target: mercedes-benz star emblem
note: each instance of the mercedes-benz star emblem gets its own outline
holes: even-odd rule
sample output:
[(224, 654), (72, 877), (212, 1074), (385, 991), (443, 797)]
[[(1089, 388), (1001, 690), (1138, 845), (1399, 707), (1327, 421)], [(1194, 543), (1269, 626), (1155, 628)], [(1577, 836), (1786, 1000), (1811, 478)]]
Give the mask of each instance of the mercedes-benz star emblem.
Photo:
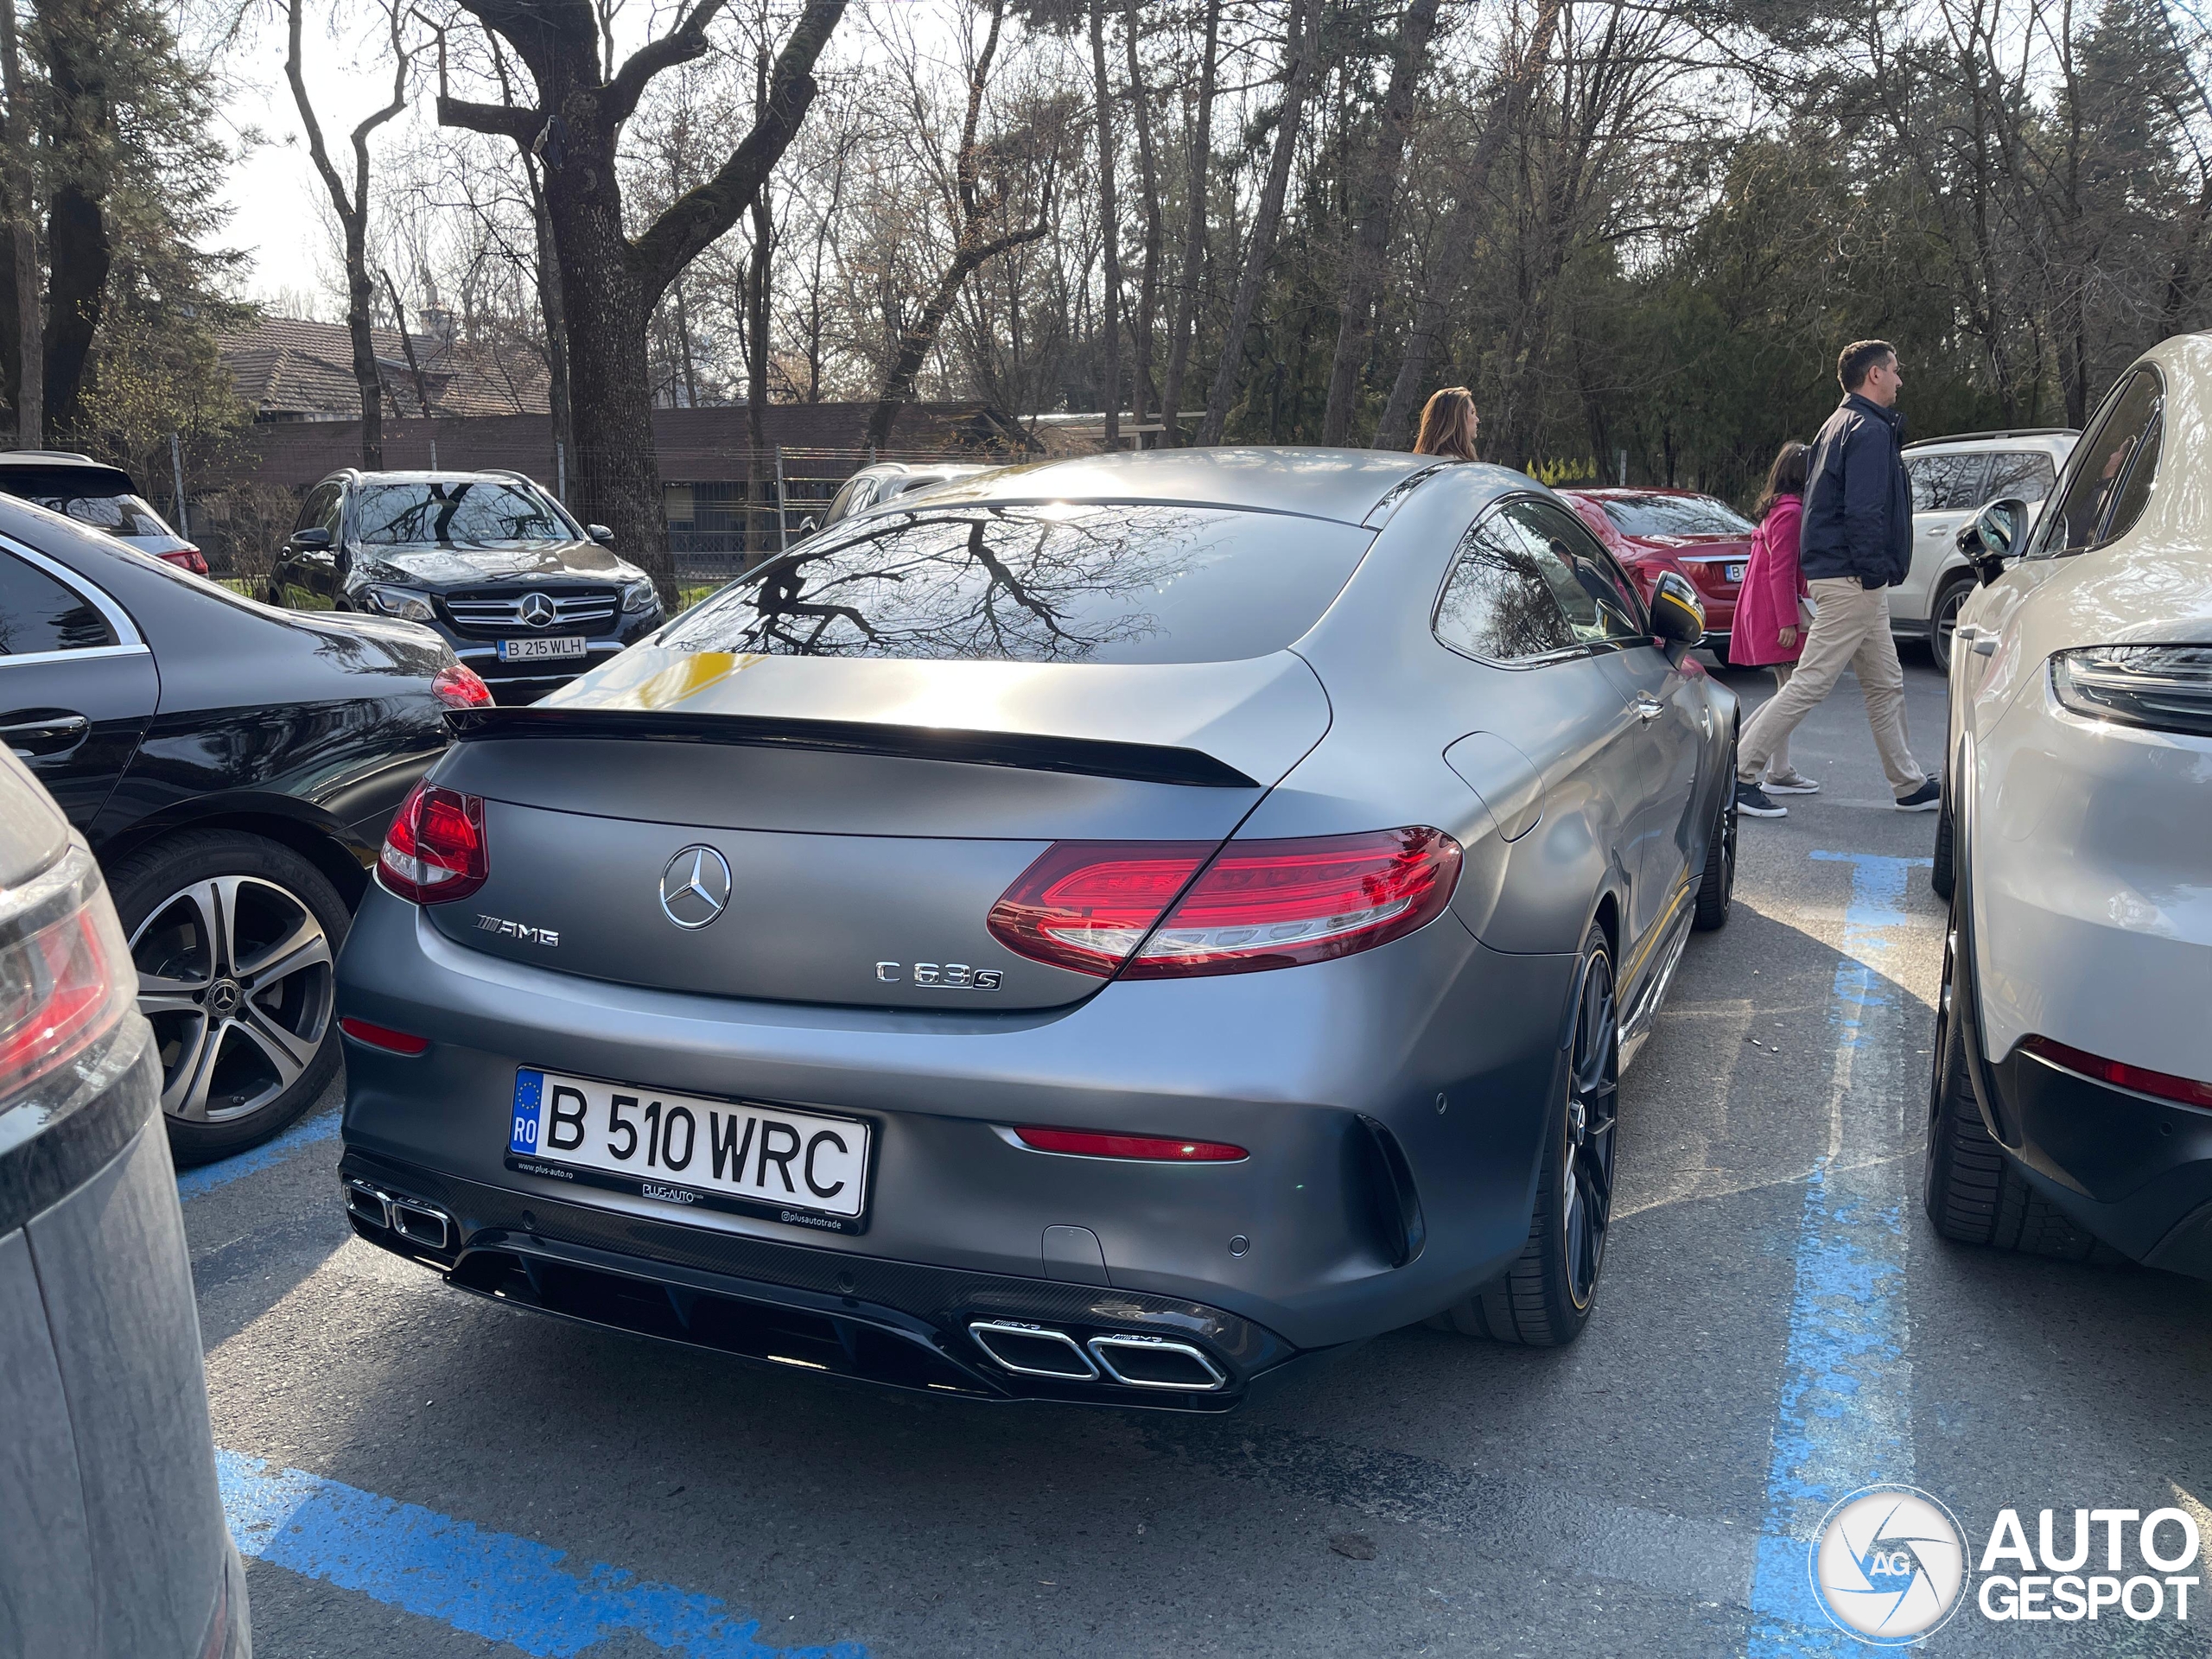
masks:
[(678, 852), (665, 867), (659, 887), (660, 903), (665, 915), (677, 927), (690, 930), (702, 928), (718, 918), (728, 906), (732, 888), (732, 875), (725, 858), (713, 847), (695, 844)]
[(556, 611), (553, 601), (542, 592), (533, 591), (524, 594), (518, 603), (518, 618), (524, 625), (536, 628), (550, 626), (556, 620)]

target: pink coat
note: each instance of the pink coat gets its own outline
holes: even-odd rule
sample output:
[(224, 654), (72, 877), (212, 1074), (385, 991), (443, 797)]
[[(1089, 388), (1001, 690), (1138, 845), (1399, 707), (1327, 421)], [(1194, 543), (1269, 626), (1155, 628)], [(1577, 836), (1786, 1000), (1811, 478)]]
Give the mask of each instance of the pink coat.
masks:
[[(1798, 554), (1802, 503), (1796, 493), (1777, 496), (1754, 535), (1751, 554), (1733, 615), (1728, 652), (1729, 662), (1745, 666), (1796, 661), (1804, 645), (1804, 625), (1797, 598), (1808, 591), (1799, 570)], [(1787, 626), (1798, 628), (1796, 642), (1785, 646), (1779, 642), (1779, 631)]]

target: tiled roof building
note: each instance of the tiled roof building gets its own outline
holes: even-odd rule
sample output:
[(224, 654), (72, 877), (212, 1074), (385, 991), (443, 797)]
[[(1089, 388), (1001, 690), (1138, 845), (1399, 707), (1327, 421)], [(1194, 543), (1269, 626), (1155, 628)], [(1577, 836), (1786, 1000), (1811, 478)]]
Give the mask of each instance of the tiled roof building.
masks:
[[(372, 332), (389, 417), (543, 415), (549, 408), (543, 362), (525, 346), (459, 340), (448, 327), (433, 327), (403, 338), (396, 330)], [(258, 423), (358, 421), (362, 404), (353, 372), (350, 335), (345, 324), (266, 317), (225, 337), (219, 343), (223, 361)]]

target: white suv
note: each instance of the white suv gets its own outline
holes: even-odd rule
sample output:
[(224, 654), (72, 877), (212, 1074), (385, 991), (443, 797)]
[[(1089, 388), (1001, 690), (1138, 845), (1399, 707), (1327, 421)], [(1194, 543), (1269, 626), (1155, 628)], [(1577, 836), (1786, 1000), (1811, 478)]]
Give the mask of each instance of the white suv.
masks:
[(2070, 429), (2024, 429), (2008, 431), (1965, 434), (1908, 444), (1902, 452), (1912, 491), (1914, 533), (1910, 570), (1906, 582), (1891, 592), (1891, 630), (1898, 639), (1927, 642), (1939, 670), (1948, 671), (1951, 639), (1959, 606), (1974, 585), (1974, 574), (1954, 541), (1960, 529), (1985, 501), (2009, 498), (2024, 500), (2032, 511), (2045, 499), (2079, 435)]
[(1959, 536), (1979, 581), (1958, 615), (1934, 884), (1952, 903), (1931, 1090), (1925, 1200), (1939, 1232), (1955, 1239), (2080, 1258), (2108, 1248), (2151, 1265), (2212, 1278), (2212, 461), (2202, 440), (2212, 418), (2212, 335), (2169, 340), (2133, 365), (2096, 410), (2038, 519), (2018, 498), (1989, 502)]

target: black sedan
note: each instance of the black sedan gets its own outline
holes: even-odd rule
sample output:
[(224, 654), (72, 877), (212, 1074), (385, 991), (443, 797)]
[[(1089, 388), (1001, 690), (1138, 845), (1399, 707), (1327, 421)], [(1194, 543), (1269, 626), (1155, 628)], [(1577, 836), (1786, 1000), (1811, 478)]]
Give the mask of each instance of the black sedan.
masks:
[(177, 1161), (196, 1162), (251, 1145), (282, 1129), (314, 1100), (336, 1067), (332, 963), (396, 805), (447, 744), (445, 710), (490, 702), (488, 690), (430, 630), (385, 619), (285, 616), (38, 506), (0, 498), (0, 736), (46, 786), (100, 860), (139, 973), (140, 1006), (153, 1025), (163, 1071), (162, 1101)]
[(527, 702), (607, 659), (664, 620), (660, 601), (645, 572), (615, 555), (606, 526), (580, 526), (552, 497), (520, 473), (365, 472), (349, 469), (327, 477), (309, 493), (270, 580), (269, 602), (293, 608), (350, 611), (396, 617), (435, 627), (504, 702)]

